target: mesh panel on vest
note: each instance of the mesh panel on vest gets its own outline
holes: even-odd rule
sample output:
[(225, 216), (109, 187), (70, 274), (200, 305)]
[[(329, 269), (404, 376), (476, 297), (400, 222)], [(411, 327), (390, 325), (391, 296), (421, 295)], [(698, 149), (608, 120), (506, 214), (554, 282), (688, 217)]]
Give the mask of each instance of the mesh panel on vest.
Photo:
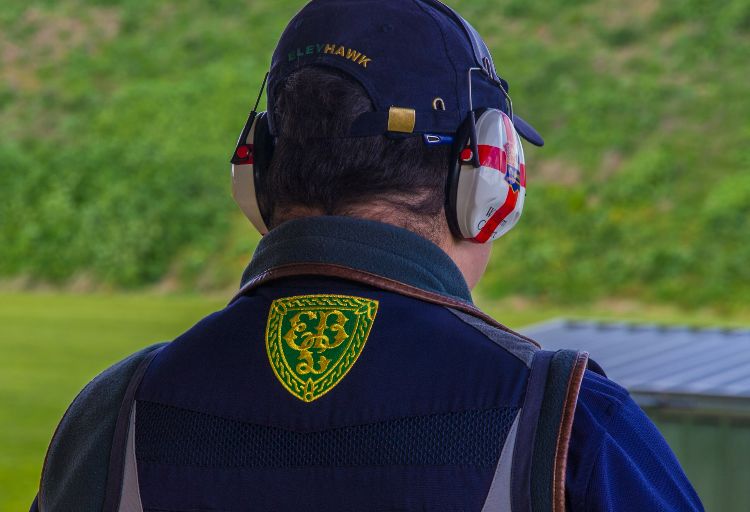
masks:
[(405, 465), (436, 466), (455, 465), (494, 467), (516, 414), (517, 408), (497, 408), (408, 417), (387, 421), (309, 432), (301, 432), (233, 420), (151, 402), (139, 401), (137, 407), (136, 430), (136, 453), (139, 461), (177, 465), (211, 467), (247, 467), (366, 466)]

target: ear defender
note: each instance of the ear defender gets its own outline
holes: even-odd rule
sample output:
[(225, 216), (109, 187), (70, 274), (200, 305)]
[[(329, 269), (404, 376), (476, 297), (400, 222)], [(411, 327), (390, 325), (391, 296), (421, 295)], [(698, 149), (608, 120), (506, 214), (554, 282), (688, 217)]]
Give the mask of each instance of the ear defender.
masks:
[(496, 240), (513, 228), (521, 217), (526, 189), (525, 160), (520, 138), (508, 116), (498, 109), (486, 109), (474, 124), (472, 116), (463, 125), (453, 146), (452, 167), (449, 172), (446, 215), (452, 232), (457, 237), (483, 243)]
[(232, 192), (235, 201), (246, 216), (262, 236), (268, 232), (268, 223), (261, 212), (257, 197), (257, 193), (262, 177), (267, 169), (273, 154), (273, 138), (269, 130), (267, 112), (261, 112), (256, 114), (253, 110), (241, 134), (236, 148), (231, 160), (232, 166)]

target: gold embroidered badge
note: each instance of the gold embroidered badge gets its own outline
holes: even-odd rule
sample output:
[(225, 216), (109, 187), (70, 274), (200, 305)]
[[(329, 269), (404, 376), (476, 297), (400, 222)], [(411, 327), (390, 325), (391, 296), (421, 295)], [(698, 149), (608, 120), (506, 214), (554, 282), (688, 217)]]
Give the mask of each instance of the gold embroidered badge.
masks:
[(311, 402), (329, 391), (341, 381), (359, 357), (370, 333), (378, 308), (378, 301), (356, 297), (337, 295), (306, 295), (277, 299), (271, 304), (266, 331), (266, 347), (270, 363), (277, 378), (290, 393), (301, 400)]

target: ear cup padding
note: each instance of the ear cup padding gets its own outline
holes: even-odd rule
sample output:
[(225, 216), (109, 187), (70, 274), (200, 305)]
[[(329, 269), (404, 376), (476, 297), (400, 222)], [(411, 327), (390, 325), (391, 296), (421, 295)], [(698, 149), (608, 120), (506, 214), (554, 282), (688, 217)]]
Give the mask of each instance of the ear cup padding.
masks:
[[(269, 171), (275, 148), (274, 138), (271, 132), (269, 123), (270, 117), (267, 112), (261, 112), (258, 117), (257, 124), (254, 135), (254, 153), (255, 157), (254, 174), (254, 180), (256, 200), (259, 191), (264, 190), (262, 187)], [(265, 224), (268, 227), (270, 219), (266, 217), (270, 212), (263, 211), (258, 203), (258, 208)]]
[(445, 209), (447, 222), (450, 229), (453, 235), (460, 239), (467, 238), (460, 229), (457, 217), (458, 189), (459, 178), (462, 164), (461, 159), (461, 154), (468, 145), (471, 131), (470, 126), (471, 119), (467, 118), (460, 126), (451, 149), (450, 165), (446, 187), (446, 205)]

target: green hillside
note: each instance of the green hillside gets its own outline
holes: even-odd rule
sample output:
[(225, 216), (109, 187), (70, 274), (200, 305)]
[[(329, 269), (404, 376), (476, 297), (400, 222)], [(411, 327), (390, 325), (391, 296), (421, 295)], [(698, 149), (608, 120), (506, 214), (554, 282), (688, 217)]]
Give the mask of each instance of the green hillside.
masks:
[[(515, 107), (547, 137), (545, 149), (527, 148), (529, 187), (526, 214), (518, 228), (496, 245), (490, 272), (482, 292), (487, 296), (526, 295), (563, 303), (617, 297), (695, 306), (709, 303), (729, 308), (750, 300), (750, 98), (746, 81), (750, 59), (750, 0), (702, 1), (463, 0), (450, 3), (475, 24), (491, 46), (499, 72), (510, 81)], [(129, 288), (168, 282), (184, 289), (222, 287), (234, 282), (256, 239), (231, 202), (227, 161), (281, 29), (303, 2), (282, 0), (225, 1), (65, 0), (34, 1), (6, 0), (0, 10), (0, 279), (68, 285), (79, 282)]]

